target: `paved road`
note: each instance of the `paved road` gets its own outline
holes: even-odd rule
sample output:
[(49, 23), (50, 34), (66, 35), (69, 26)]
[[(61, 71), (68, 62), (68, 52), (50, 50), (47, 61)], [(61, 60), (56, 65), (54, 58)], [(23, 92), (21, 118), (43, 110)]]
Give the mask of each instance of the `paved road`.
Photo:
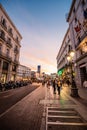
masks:
[[(26, 96), (14, 105), (11, 107), (0, 116), (0, 130), (40, 130), (41, 122), (43, 114), (43, 105), (40, 105), (39, 102), (41, 99), (44, 99), (44, 88), (45, 87), (41, 86), (39, 87), (34, 91)], [(27, 89), (26, 91), (28, 90), (26, 86), (26, 90)]]
[(31, 84), (33, 85), (29, 85), (22, 87), (18, 88), (9, 90), (10, 91), (5, 91), (0, 93), (0, 114), (1, 114), (11, 107), (11, 106), (15, 104), (30, 93), (34, 90), (39, 86), (39, 84), (35, 85), (37, 84)]

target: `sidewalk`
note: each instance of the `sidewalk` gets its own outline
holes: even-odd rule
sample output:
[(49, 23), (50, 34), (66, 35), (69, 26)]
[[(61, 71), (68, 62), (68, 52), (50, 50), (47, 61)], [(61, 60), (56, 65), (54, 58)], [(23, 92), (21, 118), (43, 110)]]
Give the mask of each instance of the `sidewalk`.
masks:
[(43, 104), (44, 106), (44, 111), (42, 120), (41, 129), (39, 130), (45, 130), (45, 126), (46, 114), (46, 108), (49, 107), (56, 107), (61, 109), (62, 107), (63, 109), (66, 108), (75, 109), (86, 122), (87, 122), (87, 89), (85, 88), (79, 88), (79, 91), (78, 92), (80, 97), (76, 98), (71, 97), (70, 95), (70, 91), (71, 91), (69, 87), (64, 87), (62, 88), (60, 96), (59, 97), (57, 90), (55, 95), (53, 92), (52, 86), (51, 85), (48, 89), (45, 85), (44, 90), (45, 88), (45, 99), (41, 100), (40, 99), (40, 104)]
[(80, 111), (80, 113), (85, 120), (87, 120), (87, 89), (85, 88), (79, 88), (78, 91), (80, 97), (76, 98), (71, 97), (70, 95), (70, 91), (71, 91), (69, 87), (64, 87), (62, 88), (60, 96), (58, 94), (56, 90), (56, 94), (53, 94), (52, 86), (49, 87), (51, 88), (47, 88), (45, 85), (45, 99), (40, 101), (40, 103), (45, 105), (46, 106), (51, 106), (66, 107), (71, 107), (75, 108), (79, 113)]

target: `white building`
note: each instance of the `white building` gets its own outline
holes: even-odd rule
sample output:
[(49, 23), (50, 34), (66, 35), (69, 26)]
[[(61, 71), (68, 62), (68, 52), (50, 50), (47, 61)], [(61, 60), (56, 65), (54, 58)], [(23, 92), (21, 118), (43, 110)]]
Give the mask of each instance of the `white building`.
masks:
[(69, 28), (68, 28), (63, 40), (60, 48), (58, 52), (58, 54), (56, 58), (57, 62), (57, 72), (59, 76), (62, 76), (62, 78), (70, 76), (71, 75), (67, 75), (70, 73), (70, 68), (69, 63), (67, 59), (67, 57), (69, 53), (73, 48), (73, 46), (71, 42), (70, 33), (70, 32)]
[(71, 48), (70, 34), (69, 28), (68, 28), (63, 40), (63, 41), (60, 48), (58, 52), (58, 54), (56, 58), (57, 62), (57, 69), (58, 71), (65, 67), (66, 64), (67, 66), (67, 55), (68, 53)]
[(73, 0), (71, 6), (67, 19), (67, 21), (69, 24), (70, 29), (71, 41), (73, 45), (75, 52), (76, 60), (75, 58), (75, 62), (74, 66), (75, 64), (76, 76), (76, 81), (78, 85), (78, 86), (82, 86), (85, 79), (86, 81), (87, 79), (87, 0)]
[(1, 4), (0, 5), (0, 80), (1, 80), (0, 82), (6, 82), (10, 80), (14, 80), (16, 79), (17, 69), (17, 68), (19, 64), (20, 46), (21, 48), (20, 42), (22, 38), (21, 34), (19, 32), (9, 17), (4, 8), (3, 8)]
[(28, 67), (23, 65), (19, 65), (17, 71), (17, 80), (27, 80), (31, 79), (31, 69)]

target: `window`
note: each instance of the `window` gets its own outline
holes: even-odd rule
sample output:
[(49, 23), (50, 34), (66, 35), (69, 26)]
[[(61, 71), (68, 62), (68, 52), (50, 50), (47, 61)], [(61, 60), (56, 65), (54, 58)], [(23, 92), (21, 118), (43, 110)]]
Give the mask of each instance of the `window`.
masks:
[(16, 66), (14, 64), (12, 67), (12, 71), (16, 71)]
[(1, 30), (0, 32), (0, 36), (4, 41), (5, 39), (5, 34), (3, 30)]
[(8, 36), (7, 43), (11, 43), (11, 40)]
[(16, 39), (17, 43), (19, 43), (19, 39), (17, 35)]
[(75, 16), (75, 24), (77, 22), (77, 18)]
[(8, 70), (8, 63), (4, 61), (3, 64), (3, 70)]
[(3, 18), (2, 17), (1, 21), (4, 27), (7, 29), (6, 22), (7, 21)]
[(13, 29), (9, 27), (9, 30), (8, 30), (11, 35), (13, 36), (12, 30)]
[(6, 55), (9, 56), (9, 49), (6, 50)]

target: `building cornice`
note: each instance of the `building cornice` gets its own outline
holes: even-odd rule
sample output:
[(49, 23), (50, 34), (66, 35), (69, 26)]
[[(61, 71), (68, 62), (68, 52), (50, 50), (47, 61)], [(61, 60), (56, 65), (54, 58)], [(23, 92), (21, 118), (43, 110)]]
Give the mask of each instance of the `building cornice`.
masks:
[(69, 22), (69, 18), (70, 18), (73, 7), (76, 1), (77, 0), (72, 0), (72, 2), (69, 12), (67, 19), (67, 22)]
[(15, 29), (16, 31), (19, 35), (22, 40), (22, 37), (18, 30), (11, 20), (10, 18), (1, 4), (0, 3), (0, 7), (3, 12), (6, 16), (7, 18)]

